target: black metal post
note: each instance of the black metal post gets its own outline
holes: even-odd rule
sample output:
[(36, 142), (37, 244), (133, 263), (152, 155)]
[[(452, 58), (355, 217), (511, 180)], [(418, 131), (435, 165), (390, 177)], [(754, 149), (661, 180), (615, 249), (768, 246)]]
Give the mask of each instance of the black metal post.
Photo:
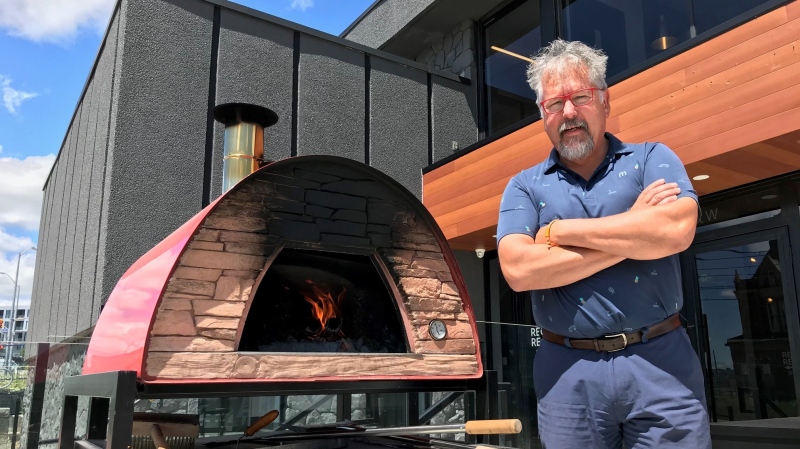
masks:
[(92, 440), (104, 440), (106, 437), (106, 433), (109, 415), (110, 402), (109, 398), (92, 397), (90, 401), (88, 413), (89, 420), (87, 434), (87, 439)]
[(132, 431), (134, 403), (136, 394), (136, 373), (132, 371), (122, 371), (117, 373), (116, 387), (113, 395), (110, 399), (109, 406), (109, 412), (106, 443), (106, 449), (126, 449), (130, 448), (132, 440)]
[(61, 423), (59, 431), (58, 445), (59, 449), (73, 449), (74, 447), (78, 397), (69, 395), (68, 396), (65, 391), (63, 398), (63, 404), (61, 418)]
[(337, 397), (337, 410), (336, 412), (337, 420), (350, 420), (352, 411), (352, 394), (338, 394)]
[(419, 425), (419, 393), (415, 392), (406, 393), (406, 397), (407, 405), (406, 409), (407, 415), (407, 426), (414, 426)]
[(27, 431), (28, 435), (27, 440), (27, 449), (38, 449), (40, 433), (46, 376), (49, 354), (49, 349), (50, 345), (47, 343), (39, 343), (37, 346), (37, 354), (34, 369), (34, 376)]
[(17, 432), (18, 430), (19, 416), (21, 412), (21, 400), (18, 396), (15, 401), (15, 406), (14, 410), (15, 410), (12, 427), (11, 449), (16, 449)]

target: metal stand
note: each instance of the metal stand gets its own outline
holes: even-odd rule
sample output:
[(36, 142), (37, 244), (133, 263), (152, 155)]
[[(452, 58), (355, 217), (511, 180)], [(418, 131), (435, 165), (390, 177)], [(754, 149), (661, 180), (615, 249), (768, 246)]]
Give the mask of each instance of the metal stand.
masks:
[[(474, 396), (475, 400), (468, 399), (465, 404), (470, 409), (466, 419), (471, 419), (474, 411), (475, 419), (499, 419), (497, 373), (487, 370), (482, 378), (473, 380), (375, 381), (263, 383), (259, 382), (184, 384), (150, 384), (137, 382), (136, 373), (132, 371), (119, 371), (106, 373), (74, 376), (65, 379), (60, 435), (58, 442), (59, 449), (83, 448), (85, 441), (75, 441), (75, 434), (78, 396), (91, 397), (87, 439), (106, 439), (106, 449), (127, 449), (131, 446), (133, 421), (133, 408), (135, 399), (263, 396), (270, 395), (317, 395), (321, 392), (338, 395), (337, 404), (340, 419), (348, 418), (350, 407), (350, 394), (355, 393), (411, 393), (445, 391)], [(420, 422), (419, 406), (413, 398), (409, 403), (409, 418), (410, 422)], [(499, 441), (496, 435), (480, 437), (481, 442), (494, 443)], [(37, 449), (38, 438), (30, 440), (28, 449)], [(430, 410), (423, 413), (428, 421)], [(103, 425), (107, 420), (107, 426), (103, 433)]]

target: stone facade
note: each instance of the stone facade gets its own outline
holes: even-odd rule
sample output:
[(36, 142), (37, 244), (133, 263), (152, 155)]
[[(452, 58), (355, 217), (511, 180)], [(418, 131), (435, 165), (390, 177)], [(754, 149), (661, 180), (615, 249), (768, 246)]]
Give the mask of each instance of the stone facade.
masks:
[[(309, 162), (284, 161), (258, 173), (226, 196), (206, 218), (184, 252), (159, 304), (148, 345), (146, 372), (148, 376), (164, 378), (250, 378), (254, 379), (424, 375), (433, 376), (442, 375), (441, 366), (447, 365), (447, 375), (477, 375), (476, 349), (472, 326), (463, 306), (462, 299), (438, 241), (426, 219), (417, 215), (421, 205), (415, 206), (389, 186), (377, 181), (374, 175), (351, 166), (313, 160)], [(300, 354), (239, 354), (236, 350), (250, 304), (262, 276), (283, 246), (320, 250), (372, 252), (383, 262), (407, 333), (411, 354), (332, 354), (308, 356)], [(444, 341), (434, 341), (428, 334), (428, 323), (435, 318), (444, 321), (449, 335)]]
[(430, 68), (446, 71), (471, 80), (473, 74), (476, 69), (473, 33), (475, 24), (470, 20), (466, 20), (448, 33), (431, 33), (429, 40), (430, 47), (422, 52), (413, 59), (416, 61), (425, 64)]

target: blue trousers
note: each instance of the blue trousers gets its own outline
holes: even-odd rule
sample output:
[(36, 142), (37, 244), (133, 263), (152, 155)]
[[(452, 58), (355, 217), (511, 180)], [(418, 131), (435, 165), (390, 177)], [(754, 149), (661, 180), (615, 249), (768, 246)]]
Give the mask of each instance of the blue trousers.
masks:
[(534, 360), (534, 383), (538, 404), (538, 423), (540, 438), (546, 449), (615, 449), (668, 448), (711, 449), (709, 422), (705, 398), (704, 381), (699, 361), (684, 329), (680, 328), (641, 344), (633, 345), (619, 352), (607, 353), (569, 348), (543, 340)]

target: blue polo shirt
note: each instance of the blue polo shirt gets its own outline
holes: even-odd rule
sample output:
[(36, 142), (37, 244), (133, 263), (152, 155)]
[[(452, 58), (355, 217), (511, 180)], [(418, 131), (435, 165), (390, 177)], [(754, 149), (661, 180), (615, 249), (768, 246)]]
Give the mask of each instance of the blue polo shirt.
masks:
[[(497, 241), (510, 234), (524, 234), (534, 237), (539, 229), (555, 219), (595, 218), (619, 214), (629, 210), (645, 187), (659, 179), (677, 183), (681, 190), (679, 197), (698, 199), (682, 163), (672, 150), (660, 143), (628, 144), (621, 141), (609, 133), (605, 133), (609, 145), (606, 157), (588, 181), (562, 165), (555, 148), (545, 161), (514, 176), (510, 181), (502, 197), (497, 232)], [(654, 324), (678, 312), (683, 306), (682, 288), (678, 255), (655, 260), (624, 260), (589, 277), (563, 287), (532, 291), (532, 310), (537, 325), (556, 333), (573, 338), (594, 338), (605, 334), (636, 330)]]

